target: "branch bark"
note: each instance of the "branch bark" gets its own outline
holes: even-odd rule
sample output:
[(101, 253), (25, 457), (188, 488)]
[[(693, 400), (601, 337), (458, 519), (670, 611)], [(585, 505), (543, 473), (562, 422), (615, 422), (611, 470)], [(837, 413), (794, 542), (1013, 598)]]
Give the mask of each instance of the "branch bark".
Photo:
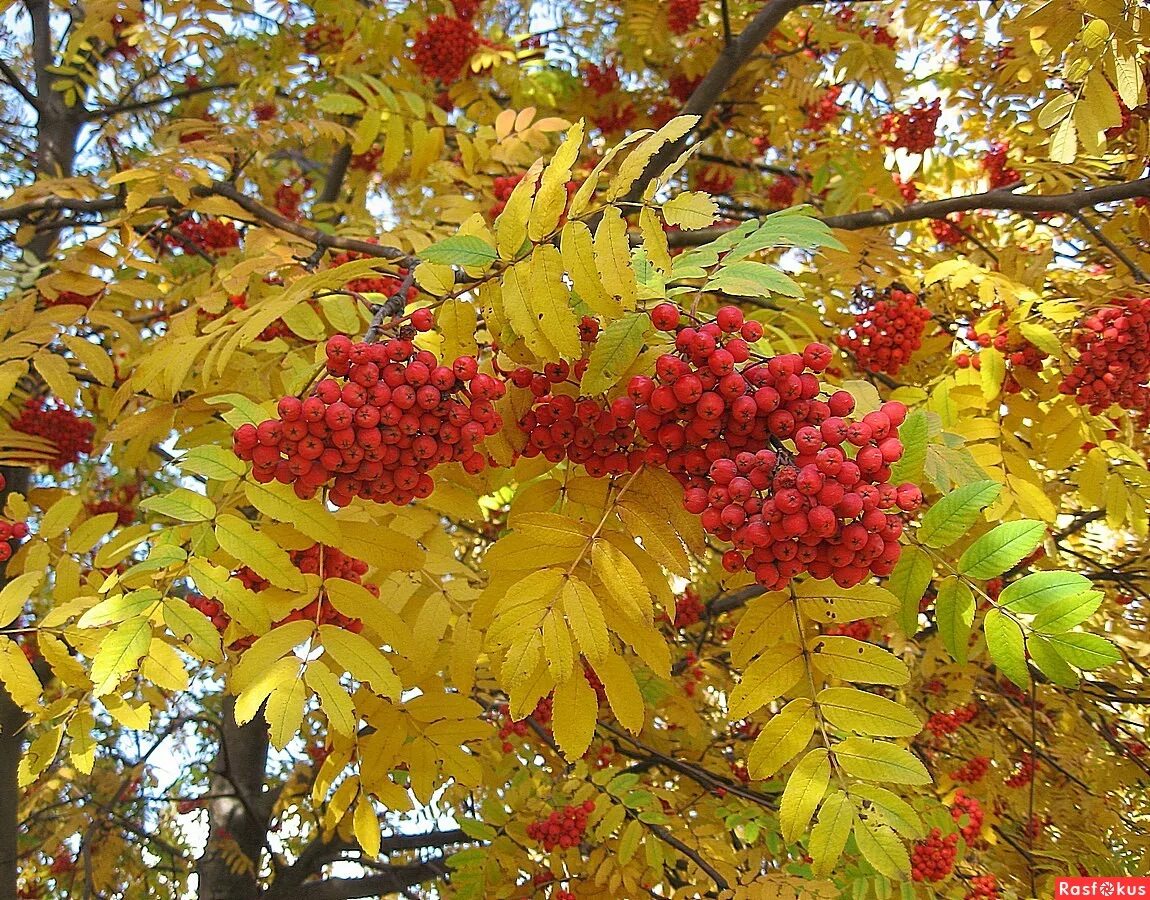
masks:
[(12, 88), (31, 106), (38, 111), (39, 104), (36, 96), (20, 79), (18, 74), (6, 63), (0, 59), (0, 75), (2, 75), (5, 82)]
[(437, 856), (424, 862), (392, 867), (388, 871), (356, 878), (329, 878), (322, 881), (307, 883), (282, 896), (286, 900), (353, 900), (357, 898), (372, 898), (399, 893), (409, 887), (442, 878), (446, 875), (447, 869), (443, 856)]
[(200, 94), (231, 89), (238, 85), (234, 82), (223, 82), (218, 84), (203, 85), (174, 92), (165, 96), (95, 108), (85, 112), (83, 117), (87, 120), (104, 119), (125, 113), (141, 111), (170, 102), (177, 102)]

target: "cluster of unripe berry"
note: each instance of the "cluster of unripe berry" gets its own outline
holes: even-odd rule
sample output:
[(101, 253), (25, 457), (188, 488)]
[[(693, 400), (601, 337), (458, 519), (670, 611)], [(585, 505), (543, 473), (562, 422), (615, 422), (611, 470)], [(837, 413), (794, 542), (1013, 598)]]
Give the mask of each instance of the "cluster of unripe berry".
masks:
[(185, 250), (190, 247), (210, 255), (220, 255), (239, 246), (241, 235), (233, 222), (211, 217), (206, 217), (201, 219), (187, 219), (179, 223), (171, 234), (166, 237), (168, 245), (178, 249)]
[(885, 298), (879, 299), (855, 316), (855, 322), (836, 338), (838, 345), (853, 354), (859, 366), (867, 371), (895, 375), (899, 370), (921, 346), (924, 329), (931, 316), (930, 310), (920, 304), (916, 293), (893, 287)]
[(958, 833), (943, 836), (940, 828), (934, 827), (926, 839), (915, 843), (912, 848), (911, 857), (912, 879), (917, 882), (941, 882), (952, 874), (957, 851)]
[(956, 823), (960, 823), (964, 816), (968, 819), (965, 825), (960, 825), (960, 833), (967, 844), (973, 844), (979, 837), (984, 819), (984, 811), (979, 801), (975, 798), (968, 795), (961, 789), (955, 793), (950, 809), (951, 817)]
[(1008, 164), (1009, 142), (997, 141), (991, 144), (991, 148), (983, 157), (979, 165), (988, 177), (989, 185), (991, 189), (1001, 188), (1020, 181), (1020, 173)]
[(936, 126), (941, 113), (940, 99), (935, 99), (929, 104), (920, 99), (905, 112), (890, 112), (882, 118), (881, 129), (884, 142), (895, 148), (903, 148), (913, 153), (922, 153), (934, 146), (936, 139)]
[(983, 756), (975, 756), (950, 773), (950, 777), (954, 782), (970, 784), (979, 782), (989, 771), (991, 761), (989, 757)]
[(327, 377), (320, 380), (306, 400), (288, 395), (280, 399), (277, 418), (238, 427), (232, 440), (238, 457), (254, 462), (253, 477), (260, 482), (275, 480), (292, 485), (299, 497), (307, 499), (329, 484), (328, 501), (346, 507), (354, 497), (400, 505), (429, 496), (434, 487), (429, 471), (442, 463), (459, 462), (468, 472), (477, 473), (487, 462), (475, 445), (502, 427), (502, 420), (492, 404), (506, 392), (503, 382), (480, 371), (474, 357), (460, 357), (443, 366), (430, 351), (416, 349), (411, 339), (416, 331), (427, 331), (435, 324), (429, 309), (413, 311), (410, 325), (400, 329), (397, 337), (378, 344), (356, 343), (342, 334), (329, 339), (326, 348)]
[(527, 824), (527, 836), (541, 843), (546, 851), (550, 851), (556, 848), (566, 849), (577, 846), (581, 843), (587, 824), (589, 815), (594, 811), (595, 803), (591, 798), (580, 804), (568, 805), (554, 811), (546, 818)]
[(1079, 356), (1072, 370), (1063, 379), (1059, 387), (1061, 393), (1074, 395), (1077, 403), (1090, 409), (1093, 414), (1100, 414), (1113, 404), (1128, 410), (1136, 410), (1150, 416), (1150, 297), (1138, 298), (1131, 297), (1094, 311), (1085, 318), (1075, 336), (1074, 344)]
[(53, 402), (44, 397), (28, 398), (17, 417), (10, 423), (13, 430), (46, 439), (54, 445), (55, 454), (47, 463), (51, 469), (59, 470), (68, 464), (77, 462), (81, 455), (89, 455), (93, 450), (92, 440), (95, 428), (92, 421), (80, 416), (68, 406)]
[(0, 518), (0, 562), (5, 562), (11, 557), (13, 550), (10, 540), (22, 540), (28, 536), (29, 530), (27, 523), (23, 522), (11, 522)]
[(579, 67), (582, 76), (584, 85), (597, 97), (602, 97), (612, 92), (620, 86), (620, 78), (618, 70), (613, 66), (605, 63), (601, 65), (588, 62)]
[(438, 15), (430, 18), (424, 28), (416, 34), (412, 50), (412, 60), (427, 81), (438, 81), (449, 84), (458, 80), (463, 74), (473, 54), (480, 44), (480, 38), (471, 21), (461, 18)]
[(684, 34), (694, 26), (698, 18), (701, 7), (701, 0), (671, 0), (667, 5), (667, 20), (668, 28), (672, 34), (677, 35)]
[(977, 703), (972, 702), (948, 712), (936, 712), (931, 715), (926, 724), (926, 729), (930, 731), (935, 738), (939, 738), (955, 733), (965, 724), (970, 722), (978, 715), (979, 709)]
[(826, 89), (813, 104), (806, 107), (807, 120), (804, 127), (813, 131), (820, 131), (827, 125), (838, 117), (842, 110), (839, 99), (843, 89), (841, 85), (835, 85)]

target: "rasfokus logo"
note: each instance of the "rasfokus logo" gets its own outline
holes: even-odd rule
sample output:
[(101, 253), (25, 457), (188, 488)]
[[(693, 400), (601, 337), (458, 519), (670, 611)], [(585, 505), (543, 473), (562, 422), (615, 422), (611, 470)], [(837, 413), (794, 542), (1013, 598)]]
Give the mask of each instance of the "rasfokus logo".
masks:
[(1123, 898), (1150, 897), (1150, 878), (1142, 877), (1061, 877), (1056, 879), (1054, 897), (1059, 898), (1071, 898), (1075, 897), (1088, 898)]

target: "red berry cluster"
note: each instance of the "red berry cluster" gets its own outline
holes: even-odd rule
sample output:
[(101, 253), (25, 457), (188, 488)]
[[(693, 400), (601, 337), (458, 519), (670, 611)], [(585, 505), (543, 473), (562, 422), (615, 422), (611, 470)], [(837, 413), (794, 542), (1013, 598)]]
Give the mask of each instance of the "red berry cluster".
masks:
[(137, 485), (129, 484), (114, 489), (103, 499), (85, 504), (90, 515), (98, 515), (113, 512), (117, 514), (117, 524), (127, 526), (135, 520), (137, 511), (136, 504), (138, 500), (140, 490)]
[(680, 105), (677, 103), (660, 97), (649, 112), (649, 116), (654, 127), (660, 128), (672, 119), (679, 115)]
[(71, 291), (62, 291), (54, 298), (50, 298), (46, 295), (40, 294), (42, 302), (45, 307), (53, 307), (67, 305), (79, 305), (89, 308), (102, 296), (102, 291), (87, 295)]
[(893, 179), (897, 188), (904, 201), (909, 204), (916, 202), (918, 198), (918, 188), (912, 177), (904, 181), (900, 176), (894, 174)]
[(1004, 780), (1005, 786), (1011, 788), (1019, 788), (1027, 785), (1032, 781), (1036, 767), (1033, 755), (1028, 751), (1024, 751), (1019, 761), (1016, 765), (1011, 775)]
[(190, 219), (182, 221), (175, 229), (176, 234), (168, 236), (168, 242), (170, 246), (181, 249), (191, 247), (208, 254), (222, 254), (239, 246), (241, 236), (234, 223), (211, 217), (198, 220)]
[(963, 900), (999, 900), (999, 887), (996, 877), (992, 874), (973, 876), (968, 883), (969, 890), (964, 896)]
[(292, 183), (284, 182), (277, 186), (274, 196), (274, 206), (278, 213), (291, 220), (296, 220), (300, 218), (300, 204), (303, 196)]
[(675, 35), (682, 35), (694, 26), (698, 18), (701, 7), (701, 0), (671, 0), (667, 5), (667, 22), (670, 32)]
[(1100, 414), (1113, 404), (1129, 410), (1140, 410), (1145, 416), (1150, 410), (1150, 297), (1123, 299), (1112, 305), (1094, 311), (1085, 318), (1074, 338), (1074, 346), (1080, 355), (1071, 372), (1064, 377), (1059, 388), (1062, 393), (1074, 395), (1078, 404), (1089, 408), (1092, 413)]
[(316, 23), (305, 29), (302, 36), (302, 41), (305, 52), (312, 54), (317, 54), (334, 51), (344, 43), (345, 38), (342, 29), (337, 26), (326, 23)]
[(620, 78), (618, 70), (613, 66), (605, 64), (599, 65), (587, 62), (583, 64), (580, 69), (584, 84), (590, 91), (598, 97), (602, 97), (620, 87)]
[(796, 191), (800, 184), (799, 179), (794, 176), (783, 175), (772, 181), (767, 190), (767, 197), (772, 206), (787, 207), (793, 205)]
[(512, 175), (498, 176), (493, 179), (493, 193), (495, 200), (489, 210), (489, 215), (493, 219), (499, 215), (504, 210), (509, 199), (515, 188), (523, 180), (524, 172)]
[(513, 721), (510, 717), (507, 704), (502, 704), (495, 708), (496, 719), (499, 723), (498, 735), (501, 741), (501, 748), (504, 753), (510, 753), (515, 748), (509, 739), (513, 736), (521, 738), (528, 736), (529, 724), (526, 718), (518, 721)]
[(10, 541), (19, 541), (27, 537), (29, 533), (28, 525), (24, 522), (12, 522), (0, 519), (0, 562), (6, 561), (12, 556), (13, 550)]
[(596, 114), (591, 117), (593, 122), (598, 129), (605, 134), (611, 134), (626, 131), (632, 126), (636, 116), (635, 109), (631, 103), (624, 103), (620, 104), (613, 104), (607, 109)]
[(885, 46), (893, 49), (897, 47), (897, 37), (885, 26), (876, 25), (863, 32), (864, 36), (869, 37), (874, 44), (880, 46)]
[(854, 355), (859, 366), (866, 371), (895, 375), (921, 345), (924, 328), (931, 315), (930, 310), (920, 304), (918, 295), (895, 287), (886, 298), (877, 300), (855, 316), (855, 323), (837, 337), (837, 344)]
[(582, 840), (590, 813), (594, 811), (596, 801), (589, 799), (581, 804), (565, 806), (551, 813), (547, 818), (527, 824), (527, 836), (543, 844), (545, 850), (550, 851), (557, 847), (566, 849), (577, 846)]
[(614, 749), (611, 744), (604, 742), (593, 755), (590, 750), (583, 756), (597, 769), (603, 769), (608, 767), (612, 764), (615, 753)]
[(554, 896), (554, 900), (579, 900), (573, 892), (563, 889), (559, 889)]
[(983, 157), (980, 164), (983, 171), (987, 174), (990, 188), (994, 189), (1003, 187), (1018, 182), (1020, 178), (1019, 172), (1008, 164), (1007, 157), (1010, 147), (1009, 142), (998, 141), (991, 143), (991, 148)]
[(20, 414), (11, 424), (12, 430), (47, 439), (54, 445), (55, 455), (47, 462), (50, 468), (58, 470), (79, 460), (80, 456), (90, 454), (93, 448), (92, 441), (95, 429), (92, 421), (82, 417), (68, 406), (40, 397), (27, 399)]
[(371, 173), (375, 171), (383, 154), (383, 147), (378, 144), (369, 148), (362, 153), (352, 155), (349, 161), (349, 167), (356, 171)]
[(685, 667), (682, 672), (685, 682), (683, 686), (684, 694), (689, 697), (693, 697), (696, 692), (697, 686), (704, 678), (703, 668), (696, 653), (689, 650), (685, 655), (683, 660)]
[(288, 395), (279, 401), (279, 416), (255, 426), (247, 423), (235, 431), (233, 445), (239, 458), (253, 461), (256, 481), (292, 484), (298, 496), (309, 499), (325, 484), (331, 485), (326, 499), (338, 506), (346, 506), (356, 497), (399, 505), (429, 496), (434, 486), (428, 471), (443, 463), (460, 462), (468, 472), (477, 473), (487, 462), (475, 445), (502, 427), (502, 420), (492, 404), (505, 393), (504, 383), (480, 371), (474, 357), (462, 357), (442, 366), (431, 351), (416, 350), (410, 339), (416, 329), (428, 330), (433, 324), (429, 310), (417, 310), (412, 316), (413, 325), (382, 344), (356, 343), (340, 334), (327, 341), (327, 374), (304, 401)]
[(838, 117), (842, 110), (839, 100), (842, 90), (842, 85), (835, 85), (826, 89), (814, 104), (805, 106), (807, 118), (805, 125), (807, 129), (814, 131), (820, 131), (827, 125)]
[(222, 604), (216, 600), (194, 592), (188, 594), (185, 599), (188, 605), (210, 619), (213, 626), (221, 636), (225, 633), (231, 621), (231, 617), (225, 612)]
[(253, 110), (253, 116), (257, 122), (266, 122), (274, 120), (278, 112), (278, 106), (273, 102), (261, 102), (254, 105)]
[(690, 78), (685, 75), (677, 74), (670, 76), (668, 92), (670, 96), (676, 100), (683, 102), (687, 101), (702, 81), (702, 76)]
[(913, 845), (911, 857), (912, 880), (919, 882), (941, 882), (952, 874), (957, 848), (958, 834), (950, 834), (944, 837), (940, 829), (936, 827), (931, 830), (926, 840), (917, 842)]
[(412, 51), (413, 61), (427, 81), (439, 81), (450, 84), (458, 80), (462, 75), (473, 54), (480, 44), (480, 38), (471, 22), (464, 19), (438, 15), (430, 18), (424, 28), (416, 34)]
[(922, 153), (934, 146), (936, 139), (936, 126), (941, 113), (940, 99), (935, 99), (929, 104), (920, 99), (905, 112), (890, 112), (883, 117), (881, 128), (884, 142), (895, 148), (904, 148), (913, 153)]
[(953, 246), (964, 241), (966, 237), (960, 227), (965, 214), (961, 213), (952, 213), (943, 219), (932, 219), (929, 224), (930, 231), (937, 242), (944, 246)]
[(1120, 97), (1115, 93), (1115, 99), (1118, 105), (1121, 119), (1119, 123), (1105, 130), (1105, 136), (1108, 140), (1113, 140), (1121, 136), (1132, 127), (1133, 121), (1131, 110)]
[(937, 739), (957, 732), (963, 725), (969, 723), (978, 715), (979, 709), (977, 703), (972, 702), (949, 712), (938, 712), (931, 714), (925, 726)]
[(451, 2), (457, 17), (463, 20), (468, 21), (472, 20), (477, 13), (479, 8), (482, 4), (482, 0), (451, 0)]
[(827, 625), (822, 632), (828, 635), (838, 635), (850, 637), (862, 641), (869, 641), (874, 629), (875, 623), (864, 619), (853, 622)]
[(960, 823), (963, 817), (967, 817), (967, 824), (960, 826), (960, 833), (967, 844), (973, 844), (979, 837), (984, 819), (984, 811), (979, 801), (975, 798), (968, 795), (961, 789), (956, 792), (950, 809), (951, 817), (956, 823)]
[(954, 782), (971, 784), (980, 781), (986, 774), (990, 767), (990, 758), (985, 756), (975, 756), (961, 766), (950, 773), (950, 777)]
[(734, 186), (736, 179), (736, 173), (717, 166), (707, 166), (694, 172), (692, 179), (692, 186), (694, 190), (701, 191), (714, 195), (728, 194)]
[(676, 604), (674, 622), (674, 627), (679, 630), (688, 628), (700, 621), (705, 608), (697, 591), (692, 588), (687, 588), (684, 594), (676, 598)]
[[(358, 293), (377, 293), (392, 297), (398, 292), (408, 272), (406, 268), (400, 267), (396, 276), (386, 275), (365, 276), (349, 280), (345, 285), (345, 289)], [(353, 261), (369, 258), (367, 254), (356, 251), (346, 251), (331, 256), (331, 267), (337, 267)], [(411, 302), (417, 298), (420, 290), (414, 285), (410, 285), (406, 291), (405, 302)], [(368, 243), (376, 243), (376, 239), (368, 239)]]

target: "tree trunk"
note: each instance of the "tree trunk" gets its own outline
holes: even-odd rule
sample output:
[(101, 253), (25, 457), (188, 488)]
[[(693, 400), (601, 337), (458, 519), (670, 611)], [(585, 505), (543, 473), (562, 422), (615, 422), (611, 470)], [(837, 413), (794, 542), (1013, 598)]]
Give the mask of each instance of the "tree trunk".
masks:
[[(244, 726), (236, 725), (234, 718), (234, 698), (228, 697), (224, 702), (221, 716), (219, 752), (212, 768), (209, 791), (213, 798), (209, 803), (209, 835), (204, 854), (197, 863), (200, 900), (254, 900), (260, 893), (257, 877), (270, 813), (270, 799), (264, 792), (265, 771), (269, 744), (266, 724), (261, 714)], [(246, 859), (234, 865), (237, 847)]]

